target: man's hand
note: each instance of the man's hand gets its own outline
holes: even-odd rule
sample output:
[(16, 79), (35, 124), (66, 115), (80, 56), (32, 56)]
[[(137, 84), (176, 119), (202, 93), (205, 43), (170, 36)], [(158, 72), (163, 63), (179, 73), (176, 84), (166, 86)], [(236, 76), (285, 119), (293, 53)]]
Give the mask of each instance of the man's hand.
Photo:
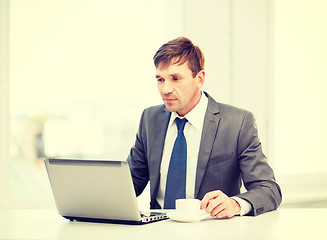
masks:
[(201, 202), (201, 209), (202, 209), (209, 213), (212, 217), (216, 216), (218, 218), (230, 218), (234, 216), (240, 212), (241, 208), (237, 201), (231, 198), (230, 198), (225, 194), (221, 191), (217, 190), (216, 191), (208, 192), (204, 197)]

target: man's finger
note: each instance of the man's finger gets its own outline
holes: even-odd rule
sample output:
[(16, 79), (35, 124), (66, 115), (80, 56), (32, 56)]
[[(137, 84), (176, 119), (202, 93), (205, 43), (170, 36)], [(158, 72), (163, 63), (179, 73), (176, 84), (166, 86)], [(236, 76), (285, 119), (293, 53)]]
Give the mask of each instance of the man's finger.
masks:
[(218, 212), (215, 216), (218, 218), (223, 218), (228, 217), (229, 219), (228, 214), (228, 210), (226, 209), (222, 209), (222, 210)]
[(213, 216), (217, 216), (217, 214), (218, 214), (226, 209), (226, 207), (224, 203), (220, 203), (220, 204), (215, 207), (215, 208), (210, 211), (210, 215)]
[(206, 211), (209, 213), (211, 213), (215, 208), (223, 203), (223, 197), (220, 195), (218, 195), (218, 196), (210, 201), (206, 208)]
[(213, 191), (206, 193), (201, 202), (201, 209), (206, 209), (208, 205), (209, 204), (210, 204), (212, 200), (216, 198), (220, 195), (221, 191), (217, 190), (218, 191)]

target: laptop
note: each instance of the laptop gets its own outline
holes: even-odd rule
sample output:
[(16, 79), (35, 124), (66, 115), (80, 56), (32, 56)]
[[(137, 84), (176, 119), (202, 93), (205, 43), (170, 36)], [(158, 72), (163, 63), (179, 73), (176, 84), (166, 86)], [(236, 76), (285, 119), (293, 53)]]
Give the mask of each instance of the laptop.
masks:
[(44, 160), (58, 212), (63, 217), (72, 221), (86, 221), (108, 223), (137, 224), (143, 224), (163, 220), (168, 218), (165, 213), (159, 212), (140, 213), (128, 163), (124, 161), (92, 160), (58, 159), (49, 158)]

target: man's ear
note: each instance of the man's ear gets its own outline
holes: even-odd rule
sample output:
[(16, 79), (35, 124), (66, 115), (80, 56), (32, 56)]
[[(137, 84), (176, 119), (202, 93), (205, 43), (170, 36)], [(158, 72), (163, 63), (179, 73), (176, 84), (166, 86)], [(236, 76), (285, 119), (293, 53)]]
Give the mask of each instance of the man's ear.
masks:
[(205, 72), (206, 71), (203, 70), (199, 71), (196, 77), (198, 78), (198, 86), (200, 89), (203, 85), (205, 81)]

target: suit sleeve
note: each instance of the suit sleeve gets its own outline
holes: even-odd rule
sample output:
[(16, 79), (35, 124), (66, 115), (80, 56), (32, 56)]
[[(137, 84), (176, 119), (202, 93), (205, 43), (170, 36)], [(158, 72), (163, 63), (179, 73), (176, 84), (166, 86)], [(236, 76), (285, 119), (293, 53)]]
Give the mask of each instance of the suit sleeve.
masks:
[(247, 190), (247, 192), (237, 195), (237, 196), (250, 202), (252, 206), (252, 211), (248, 214), (253, 215), (259, 215), (265, 212), (277, 209), (281, 202), (282, 197), (279, 185), (276, 183), (273, 171), (268, 164), (265, 156), (262, 151), (262, 147), (258, 137), (257, 127), (252, 113), (248, 112), (244, 117), (242, 125), (240, 130), (237, 149), (239, 162), (244, 185)]
[(147, 184), (149, 180), (149, 175), (148, 164), (146, 156), (146, 151), (145, 147), (146, 145), (142, 139), (146, 139), (143, 137), (144, 123), (144, 119), (145, 111), (144, 111), (141, 118), (139, 128), (136, 136), (135, 145), (131, 148), (130, 153), (127, 159), (127, 161), (130, 167), (132, 179), (133, 181), (134, 187), (136, 194), (136, 196), (139, 196), (143, 191)]

